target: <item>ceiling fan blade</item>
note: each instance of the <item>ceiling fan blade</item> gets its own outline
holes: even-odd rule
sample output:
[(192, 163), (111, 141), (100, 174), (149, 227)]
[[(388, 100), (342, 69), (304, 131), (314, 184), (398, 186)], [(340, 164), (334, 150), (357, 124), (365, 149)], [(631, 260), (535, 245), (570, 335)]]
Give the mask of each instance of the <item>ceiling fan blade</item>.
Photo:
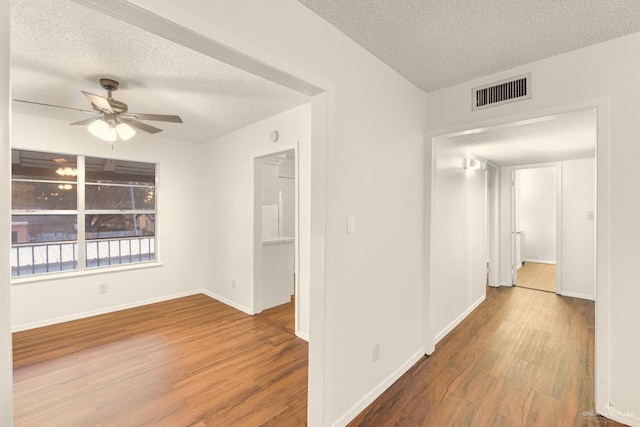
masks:
[(151, 114), (141, 113), (134, 113), (128, 112), (125, 114), (121, 114), (121, 116), (130, 117), (140, 120), (146, 120), (168, 122), (179, 123), (183, 123), (183, 122), (180, 116), (172, 115)]
[(136, 120), (135, 119), (120, 117), (119, 120), (130, 125), (131, 126), (142, 131), (152, 134), (162, 132), (162, 129), (157, 128), (146, 124)]
[(32, 101), (29, 101), (17, 99), (13, 99), (13, 101), (22, 103), (38, 105), (42, 106), (58, 108), (71, 110), (85, 113), (98, 114), (97, 112), (88, 110), (81, 109), (70, 107), (61, 106), (52, 104), (41, 103)]
[(93, 94), (83, 91), (81, 91), (91, 102), (94, 105), (100, 110), (110, 113), (114, 113), (114, 112), (107, 98), (106, 98)]
[(97, 117), (93, 117), (79, 121), (71, 123), (69, 124), (72, 125), (88, 125), (102, 118), (102, 116), (95, 116)]

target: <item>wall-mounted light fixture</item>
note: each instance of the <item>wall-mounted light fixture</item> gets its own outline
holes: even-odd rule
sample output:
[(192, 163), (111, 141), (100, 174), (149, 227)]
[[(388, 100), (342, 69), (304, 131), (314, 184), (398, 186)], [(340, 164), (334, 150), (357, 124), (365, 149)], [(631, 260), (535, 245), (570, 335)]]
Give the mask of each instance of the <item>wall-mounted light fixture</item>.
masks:
[(464, 169), (481, 170), (485, 170), (486, 168), (486, 161), (482, 161), (469, 157), (465, 158), (464, 157), (463, 167)]

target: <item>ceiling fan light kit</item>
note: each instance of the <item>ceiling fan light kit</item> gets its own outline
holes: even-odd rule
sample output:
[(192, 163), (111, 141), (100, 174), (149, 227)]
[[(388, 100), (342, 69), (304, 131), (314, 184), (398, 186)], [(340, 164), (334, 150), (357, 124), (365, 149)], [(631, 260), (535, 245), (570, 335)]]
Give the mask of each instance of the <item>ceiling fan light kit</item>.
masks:
[(89, 111), (49, 104), (20, 100), (15, 101), (52, 107), (76, 110), (98, 115), (97, 116), (72, 123), (70, 125), (88, 125), (88, 129), (91, 134), (103, 140), (114, 143), (118, 138), (123, 141), (131, 139), (136, 133), (136, 129), (147, 133), (154, 134), (163, 130), (142, 122), (141, 120), (147, 120), (177, 123), (184, 123), (179, 116), (128, 112), (128, 105), (123, 102), (113, 99), (112, 92), (119, 88), (119, 81), (102, 77), (100, 84), (107, 92), (107, 98), (83, 91), (82, 92), (89, 100), (94, 111)]
[(116, 127), (116, 131), (121, 140), (126, 141), (133, 137), (136, 133), (135, 129), (134, 129), (129, 125), (125, 123), (119, 123)]

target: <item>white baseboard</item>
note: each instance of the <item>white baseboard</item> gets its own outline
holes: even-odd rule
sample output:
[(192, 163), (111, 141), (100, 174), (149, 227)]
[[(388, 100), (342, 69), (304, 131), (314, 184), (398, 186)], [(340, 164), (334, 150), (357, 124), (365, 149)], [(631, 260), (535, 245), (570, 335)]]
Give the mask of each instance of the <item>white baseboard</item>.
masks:
[(600, 413), (600, 415), (617, 422), (633, 427), (640, 427), (640, 419), (637, 414), (631, 411), (622, 411), (613, 407), (614, 406), (608, 406), (605, 410)]
[(308, 342), (309, 342), (309, 336), (308, 334), (301, 331), (297, 330), (295, 334), (296, 334), (296, 336)]
[(435, 345), (442, 339), (450, 332), (470, 314), (476, 308), (486, 299), (486, 294), (482, 296), (461, 314), (448, 325), (439, 333), (435, 336)]
[(253, 315), (255, 314), (252, 309), (237, 303), (231, 300), (216, 294), (210, 291), (206, 290), (201, 290), (202, 293), (225, 304), (245, 313), (249, 315)]
[(361, 399), (345, 413), (332, 423), (332, 427), (341, 427), (345, 426), (372, 403), (376, 399), (426, 354), (423, 350), (420, 350), (413, 355), (402, 365)]
[(18, 325), (12, 327), (12, 332), (18, 332), (37, 328), (66, 322), (95, 316), (124, 310), (170, 300), (203, 293), (200, 289), (193, 290), (149, 299), (113, 306), (103, 308), (49, 319)]
[(556, 264), (556, 261), (550, 260), (529, 259), (528, 259), (525, 259), (525, 263), (529, 262), (533, 263), (550, 264)]
[(592, 295), (578, 293), (562, 291), (561, 290), (560, 295), (564, 296), (569, 297), (584, 299), (588, 300), (595, 301), (595, 297)]
[(510, 287), (513, 285), (506, 283), (508, 282), (502, 281), (500, 281), (499, 284), (500, 287)]

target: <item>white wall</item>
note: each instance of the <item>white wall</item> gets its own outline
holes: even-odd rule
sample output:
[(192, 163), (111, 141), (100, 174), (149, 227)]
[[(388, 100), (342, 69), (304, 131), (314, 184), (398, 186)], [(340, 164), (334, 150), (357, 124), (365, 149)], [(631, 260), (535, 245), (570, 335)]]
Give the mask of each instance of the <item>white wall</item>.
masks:
[[(273, 2), (224, 0), (218, 1), (192, 0), (188, 7), (170, 0), (134, 0), (137, 4), (190, 29), (283, 68), (292, 74), (313, 76), (328, 83), (327, 174), (326, 269), (323, 301), (311, 302), (325, 309), (317, 324), (323, 341), (310, 341), (310, 401), (311, 425), (327, 425), (334, 422), (345, 423), (362, 409), (404, 369), (408, 368), (422, 354), (422, 236), (425, 94), (389, 67), (295, 0)], [(356, 233), (346, 235), (346, 220), (348, 213), (356, 216)], [(381, 360), (372, 364), (372, 344), (381, 342)], [(324, 354), (316, 359), (316, 344)]]
[(589, 211), (595, 213), (596, 193), (595, 159), (591, 158), (562, 162), (562, 291), (563, 295), (595, 300), (595, 220), (588, 218)]
[[(201, 160), (205, 166), (201, 178), (206, 194), (203, 207), (207, 220), (202, 223), (200, 234), (207, 244), (202, 263), (212, 267), (203, 271), (202, 280), (206, 289), (218, 299), (225, 301), (246, 312), (252, 313), (254, 306), (254, 158), (299, 147), (297, 155), (299, 160), (300, 228), (308, 231), (311, 212), (309, 205), (301, 202), (308, 199), (310, 191), (310, 170), (309, 166), (311, 125), (311, 104), (305, 104), (204, 144)], [(299, 330), (303, 336), (308, 335), (309, 291), (309, 271), (308, 266), (310, 238), (309, 233), (302, 233), (298, 236), (300, 267), (298, 276), (299, 288)], [(278, 167), (268, 165), (266, 171), (271, 173), (274, 186), (272, 193), (277, 195)], [(270, 142), (269, 135), (272, 130), (278, 130), (280, 137), (277, 143)], [(236, 284), (235, 289), (231, 287), (232, 279)], [(270, 202), (278, 203), (276, 198)]]
[[(640, 257), (640, 229), (637, 225), (637, 213), (640, 208), (639, 199), (628, 196), (635, 193), (635, 183), (640, 182), (640, 170), (636, 165), (640, 152), (637, 136), (640, 132), (637, 103), (640, 98), (640, 86), (636, 84), (640, 69), (640, 34), (636, 34), (540, 61), (428, 94), (427, 119), (429, 129), (450, 131), (511, 121), (579, 108), (598, 106), (598, 134), (597, 167), (598, 172), (597, 263), (598, 296), (596, 304), (596, 399), (598, 411), (606, 411), (608, 402), (619, 410), (635, 413), (624, 422), (640, 425), (640, 371), (637, 367), (637, 355), (640, 351), (640, 334), (629, 334), (629, 325), (640, 324), (640, 313), (635, 306), (640, 299), (640, 287), (636, 286), (637, 281), (636, 262)], [(532, 72), (533, 99), (475, 112), (469, 108), (471, 87), (525, 73)]]
[[(10, 173), (10, 113), (11, 109), (10, 102), (11, 96), (8, 64), (10, 63), (9, 35), (10, 28), (9, 21), (9, 10), (10, 2), (0, 2), (0, 64), (6, 64), (0, 67), (0, 218), (0, 242), (10, 242)], [(13, 421), (12, 414), (13, 401), (12, 396), (13, 371), (12, 366), (11, 311), (10, 303), (11, 299), (11, 288), (8, 284), (10, 280), (10, 251), (8, 243), (0, 245), (0, 277), (5, 277), (0, 282), (0, 425), (11, 426)]]
[[(131, 142), (115, 144), (112, 151), (108, 143), (98, 141), (83, 127), (70, 127), (67, 122), (13, 113), (12, 147), (17, 148), (143, 161), (158, 162), (158, 236), (157, 246), (162, 266), (127, 271), (59, 277), (49, 276), (12, 286), (12, 323), (15, 330), (19, 330), (71, 319), (194, 292), (202, 287), (200, 265), (194, 257), (198, 249), (186, 250), (196, 244), (204, 244), (198, 236), (203, 219), (199, 208), (200, 188), (194, 166), (198, 158), (198, 145), (182, 141), (168, 140), (159, 136), (137, 135)], [(98, 284), (108, 284), (108, 294), (98, 294)]]
[(556, 229), (557, 207), (557, 169), (553, 167), (542, 167), (544, 168), (522, 169), (516, 171), (516, 231), (525, 231), (524, 257), (525, 261), (555, 264), (556, 260)]
[(485, 233), (486, 217), (485, 205), (486, 201), (486, 171), (480, 170), (463, 169), (463, 159), (470, 156), (467, 150), (445, 140), (437, 140), (434, 145), (434, 159), (432, 205), (432, 226), (431, 244), (433, 248), (431, 262), (431, 284), (433, 303), (431, 307), (433, 328), (436, 333), (436, 343), (456, 326), (486, 295), (486, 237)]

